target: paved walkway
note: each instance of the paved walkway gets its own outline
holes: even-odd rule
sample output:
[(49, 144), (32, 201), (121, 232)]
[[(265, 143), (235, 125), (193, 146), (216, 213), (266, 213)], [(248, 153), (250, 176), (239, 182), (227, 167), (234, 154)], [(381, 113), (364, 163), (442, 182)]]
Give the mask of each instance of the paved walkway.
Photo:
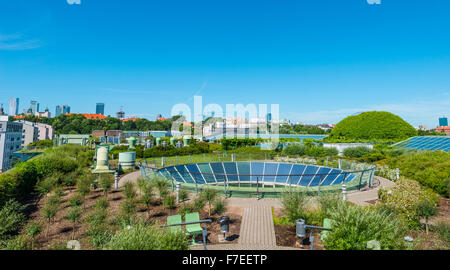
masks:
[(269, 246), (268, 247), (276, 246), (275, 230), (273, 222), (271, 207), (267, 205), (260, 205), (256, 203), (252, 206), (246, 207), (244, 209), (240, 231), (239, 244), (244, 245)]
[(376, 176), (374, 178), (375, 181), (379, 181), (379, 185), (375, 188), (369, 190), (363, 191), (354, 191), (348, 194), (348, 200), (356, 204), (364, 206), (369, 205), (368, 201), (378, 200), (378, 192), (381, 187), (388, 188), (388, 187), (392, 187), (395, 183), (386, 179)]

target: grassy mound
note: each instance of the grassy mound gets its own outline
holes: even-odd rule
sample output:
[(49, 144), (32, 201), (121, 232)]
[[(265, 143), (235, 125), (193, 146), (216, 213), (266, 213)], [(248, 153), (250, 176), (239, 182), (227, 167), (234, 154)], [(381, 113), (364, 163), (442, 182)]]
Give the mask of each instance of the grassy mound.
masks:
[(330, 142), (337, 141), (351, 142), (354, 141), (390, 141), (394, 142), (403, 140), (413, 136), (417, 136), (417, 131), (409, 124), (400, 117), (388, 112), (376, 111), (371, 111), (369, 112), (365, 112), (358, 115), (348, 117), (338, 123), (326, 140)]

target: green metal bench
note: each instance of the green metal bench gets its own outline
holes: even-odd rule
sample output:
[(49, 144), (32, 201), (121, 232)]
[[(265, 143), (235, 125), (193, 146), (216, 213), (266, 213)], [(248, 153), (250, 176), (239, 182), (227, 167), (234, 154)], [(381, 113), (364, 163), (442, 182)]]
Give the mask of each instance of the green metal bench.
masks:
[[(195, 239), (196, 235), (199, 235), (203, 233), (203, 229), (200, 225), (199, 223), (195, 224), (190, 224), (186, 225), (186, 227), (187, 235), (191, 235), (193, 237), (192, 244), (195, 245), (196, 243)], [(185, 222), (193, 222), (200, 221), (200, 217), (198, 212), (194, 212), (196, 213), (190, 213), (186, 214), (185, 218)]]
[[(331, 229), (333, 225), (333, 224), (335, 221), (331, 219), (325, 218), (323, 222), (323, 227), (326, 228)], [(322, 242), (328, 237), (330, 231), (323, 231), (320, 238)]]
[[(181, 215), (176, 215), (172, 216), (168, 216), (167, 219), (167, 225), (179, 224), (182, 223), (182, 219)], [(175, 233), (183, 233), (182, 227), (181, 225), (179, 226), (169, 226), (169, 231)]]

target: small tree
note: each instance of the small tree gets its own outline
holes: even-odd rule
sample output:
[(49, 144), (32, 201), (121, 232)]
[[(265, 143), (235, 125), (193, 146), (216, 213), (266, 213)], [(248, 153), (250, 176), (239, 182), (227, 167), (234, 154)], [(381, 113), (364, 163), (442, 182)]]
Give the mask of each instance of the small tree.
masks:
[(43, 214), (43, 215), (47, 220), (48, 222), (46, 234), (46, 237), (48, 237), (50, 228), (51, 222), (54, 218), (56, 214), (57, 210), (57, 207), (53, 206), (55, 205), (46, 204), (42, 210)]
[(217, 196), (218, 192), (217, 190), (207, 187), (200, 193), (200, 197), (206, 202), (208, 203), (208, 215), (211, 216), (211, 208), (212, 204), (215, 200)]
[(425, 225), (426, 233), (428, 236), (429, 231), (429, 227), (428, 224), (429, 218), (436, 214), (437, 208), (435, 204), (428, 200), (424, 200), (418, 204), (417, 209), (417, 215), (425, 219)]
[(170, 211), (176, 207), (176, 199), (175, 195), (171, 194), (169, 194), (164, 197), (163, 202), (164, 208), (168, 209)]
[(189, 192), (184, 189), (180, 189), (179, 194), (179, 200), (184, 203), (189, 197)]
[(134, 188), (134, 184), (130, 182), (127, 182), (124, 186), (124, 191), (125, 197), (129, 200), (134, 200), (136, 197), (136, 192)]
[(162, 199), (168, 194), (170, 185), (170, 182), (165, 179), (161, 178), (156, 178), (153, 183), (156, 188), (157, 189), (159, 194), (159, 198)]
[(85, 210), (85, 202), (86, 196), (88, 196), (91, 190), (91, 187), (92, 181), (90, 181), (90, 179), (86, 177), (81, 177), (83, 178), (80, 178), (77, 184), (77, 191), (83, 198), (83, 207)]
[(142, 188), (140, 200), (141, 203), (145, 205), (147, 210), (148, 216), (149, 219), (150, 217), (150, 206), (153, 200), (153, 188), (151, 185), (147, 184), (142, 187)]
[(142, 177), (139, 177), (137, 180), (137, 186), (140, 192), (143, 193), (146, 186), (149, 185), (149, 181), (146, 179)]
[(72, 207), (69, 211), (67, 216), (65, 217), (72, 222), (72, 226), (73, 230), (72, 239), (73, 241), (75, 238), (75, 232), (76, 224), (79, 223), (81, 216), (81, 211), (79, 207)]
[(100, 179), (99, 180), (100, 183), (99, 183), (104, 192), (105, 197), (108, 197), (108, 193), (109, 191), (112, 187), (112, 183), (113, 179), (112, 179), (111, 175), (101, 175)]
[(26, 229), (26, 234), (31, 237), (31, 248), (33, 251), (34, 247), (35, 237), (41, 232), (42, 228), (42, 224), (38, 222), (33, 222), (29, 224)]

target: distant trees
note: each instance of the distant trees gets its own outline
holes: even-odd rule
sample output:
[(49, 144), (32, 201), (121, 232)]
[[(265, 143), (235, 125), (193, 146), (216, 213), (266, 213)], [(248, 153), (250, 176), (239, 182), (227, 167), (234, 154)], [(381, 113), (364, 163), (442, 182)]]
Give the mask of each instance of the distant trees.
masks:
[[(174, 121), (180, 117), (176, 116), (164, 121), (152, 121), (145, 119), (138, 119), (135, 121), (128, 121), (124, 122), (117, 118), (108, 117), (102, 120), (96, 119), (88, 119), (81, 115), (74, 114), (72, 115), (62, 115), (52, 118), (38, 118), (34, 116), (27, 116), (22, 120), (41, 123), (48, 124), (53, 126), (57, 134), (90, 134), (94, 130), (122, 130), (137, 131), (160, 130), (170, 130)], [(11, 118), (12, 122), (15, 119)]]

